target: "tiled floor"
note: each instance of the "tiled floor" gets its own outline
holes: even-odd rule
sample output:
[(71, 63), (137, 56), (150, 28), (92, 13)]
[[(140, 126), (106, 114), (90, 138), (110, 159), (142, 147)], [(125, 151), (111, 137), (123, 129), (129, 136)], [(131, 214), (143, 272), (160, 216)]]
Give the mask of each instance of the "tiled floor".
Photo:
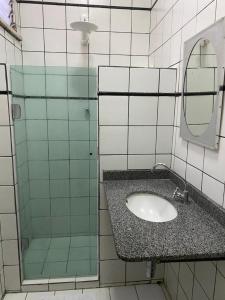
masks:
[(121, 287), (102, 288), (94, 289), (74, 290), (51, 292), (25, 293), (11, 294), (7, 294), (4, 298), (4, 300), (166, 300), (163, 292), (160, 286), (156, 284), (150, 284), (146, 285), (141, 285)]
[(87, 276), (97, 275), (97, 236), (78, 236), (74, 237), (46, 238), (37, 239), (33, 239), (30, 244), (28, 249), (26, 249), (23, 259), (24, 261), (24, 267), (25, 279), (51, 278), (64, 277)]

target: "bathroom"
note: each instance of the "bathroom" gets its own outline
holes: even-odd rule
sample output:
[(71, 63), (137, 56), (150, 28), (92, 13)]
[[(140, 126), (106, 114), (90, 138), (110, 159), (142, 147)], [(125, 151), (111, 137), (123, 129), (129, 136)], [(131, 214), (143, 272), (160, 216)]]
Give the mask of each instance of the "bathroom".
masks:
[[(65, 299), (94, 300), (225, 300), (225, 201), (225, 123), (223, 110), (225, 53), (224, 34), (225, 0), (10, 0), (0, 0), (0, 244), (0, 298), (7, 300)], [(148, 219), (146, 206), (137, 213), (138, 206), (132, 206), (132, 201), (146, 195), (164, 203), (162, 220)], [(188, 71), (192, 75), (191, 80), (187, 82)]]

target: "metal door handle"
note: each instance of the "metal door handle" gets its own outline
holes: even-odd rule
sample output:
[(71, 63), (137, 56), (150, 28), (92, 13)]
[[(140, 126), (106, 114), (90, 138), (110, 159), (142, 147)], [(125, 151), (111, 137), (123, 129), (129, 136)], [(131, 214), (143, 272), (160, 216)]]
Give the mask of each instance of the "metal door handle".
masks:
[(22, 118), (21, 117), (21, 106), (18, 104), (12, 104), (11, 107), (12, 112), (12, 116), (13, 120), (18, 119)]

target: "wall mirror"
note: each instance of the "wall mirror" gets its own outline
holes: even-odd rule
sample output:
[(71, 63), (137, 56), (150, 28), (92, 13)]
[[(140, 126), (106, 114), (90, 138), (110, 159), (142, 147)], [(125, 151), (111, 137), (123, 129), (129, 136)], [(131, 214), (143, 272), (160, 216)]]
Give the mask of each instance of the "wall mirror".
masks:
[(223, 18), (221, 20), (193, 37), (184, 43), (184, 49), (183, 85), (182, 94), (181, 117), (181, 137), (191, 142), (213, 149), (217, 149), (218, 145), (222, 104), (224, 89), (224, 71), (225, 53), (224, 55), (225, 47), (224, 43), (225, 31), (225, 22)]

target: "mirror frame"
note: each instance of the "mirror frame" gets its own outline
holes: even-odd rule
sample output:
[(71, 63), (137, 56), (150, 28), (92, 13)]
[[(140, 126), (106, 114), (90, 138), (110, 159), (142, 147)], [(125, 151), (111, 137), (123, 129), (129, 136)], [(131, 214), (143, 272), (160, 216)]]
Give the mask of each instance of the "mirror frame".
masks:
[[(223, 18), (217, 22), (204, 30), (200, 32), (188, 40), (184, 42), (183, 72), (181, 108), (180, 127), (180, 136), (184, 139), (193, 143), (212, 149), (218, 149), (219, 143), (219, 137), (221, 121), (222, 107), (223, 103), (224, 87), (224, 77), (225, 55), (225, 18)], [(184, 103), (185, 99), (184, 94), (184, 87), (186, 75), (186, 70), (188, 66), (189, 60), (193, 50), (197, 43), (201, 39), (209, 40), (214, 48), (216, 54), (218, 67), (218, 78), (217, 87), (218, 85), (217, 93), (215, 101), (215, 106), (211, 118), (211, 120), (206, 130), (202, 135), (198, 136), (193, 135), (188, 127), (185, 116), (184, 107)]]

